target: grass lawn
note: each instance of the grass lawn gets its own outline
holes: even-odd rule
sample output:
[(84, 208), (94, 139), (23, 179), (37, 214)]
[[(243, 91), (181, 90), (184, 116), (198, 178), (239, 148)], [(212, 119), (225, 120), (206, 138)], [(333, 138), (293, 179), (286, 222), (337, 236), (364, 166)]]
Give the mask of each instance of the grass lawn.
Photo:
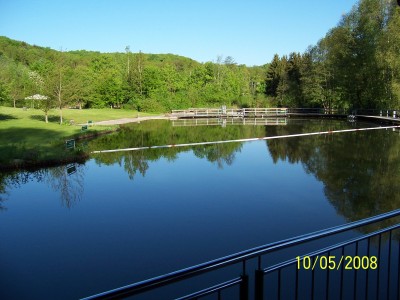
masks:
[[(138, 113), (136, 111), (115, 109), (86, 109), (82, 110), (74, 109), (63, 109), (64, 125), (59, 125), (59, 110), (53, 110), (49, 112), (49, 123), (45, 124), (43, 111), (36, 109), (27, 109), (6, 107), (0, 106), (0, 167), (11, 164), (16, 160), (29, 161), (36, 161), (64, 159), (74, 155), (73, 151), (65, 151), (64, 143), (67, 138), (96, 133), (103, 131), (116, 129), (119, 126), (90, 126), (88, 131), (82, 132), (80, 125), (69, 125), (69, 120), (74, 120), (75, 124), (85, 123), (89, 120), (94, 121), (101, 121), (105, 120), (136, 117)], [(141, 112), (139, 116), (150, 115)]]

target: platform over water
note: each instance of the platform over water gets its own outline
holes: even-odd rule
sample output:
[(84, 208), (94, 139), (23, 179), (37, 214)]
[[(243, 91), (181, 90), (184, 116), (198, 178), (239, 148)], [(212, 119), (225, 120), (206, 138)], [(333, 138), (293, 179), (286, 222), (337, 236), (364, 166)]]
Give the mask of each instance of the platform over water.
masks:
[(364, 115), (356, 115), (357, 118), (362, 119), (374, 121), (378, 121), (378, 122), (396, 124), (400, 124), (400, 118), (396, 117), (397, 118), (391, 117), (378, 116)]
[(185, 110), (172, 110), (170, 117), (178, 119), (223, 118), (266, 118), (273, 117), (277, 118), (284, 117), (297, 117), (320, 118), (347, 118), (350, 114), (361, 119), (367, 119), (371, 121), (377, 121), (383, 123), (400, 124), (399, 114), (392, 110), (390, 111), (386, 111), (387, 116), (382, 116), (382, 111), (373, 110), (357, 111), (350, 113), (346, 110), (334, 109), (306, 108), (245, 108), (239, 109), (220, 107), (222, 108), (192, 108)]

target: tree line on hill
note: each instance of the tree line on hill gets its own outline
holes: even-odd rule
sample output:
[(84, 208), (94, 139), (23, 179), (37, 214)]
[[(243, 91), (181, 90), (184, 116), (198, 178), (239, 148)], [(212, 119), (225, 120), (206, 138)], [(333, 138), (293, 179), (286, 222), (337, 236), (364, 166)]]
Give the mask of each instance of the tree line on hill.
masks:
[(400, 109), (400, 61), (399, 57), (400, 41), (400, 9), (394, 0), (361, 0), (348, 14), (315, 45), (310, 47), (303, 53), (293, 53), (281, 56), (276, 55), (268, 65), (249, 67), (237, 64), (232, 57), (218, 56), (214, 62), (200, 63), (188, 58), (170, 54), (158, 54), (132, 53), (128, 45), (122, 53), (104, 53), (85, 51), (59, 51), (31, 45), (0, 36), (0, 102), (15, 106), (25, 105), (22, 100), (33, 94), (46, 95), (45, 99), (36, 101), (46, 115), (51, 108), (78, 107), (82, 108), (99, 107), (132, 108), (141, 111), (167, 111), (191, 107), (214, 107), (222, 105), (244, 107), (268, 107), (272, 106), (299, 107)]
[(265, 67), (247, 67), (236, 63), (232, 57), (218, 57), (216, 62), (199, 63), (188, 58), (170, 54), (159, 54), (131, 53), (128, 46), (125, 53), (104, 53), (84, 51), (75, 51), (63, 52), (26, 44), (0, 36), (0, 96), (4, 102), (16, 106), (20, 100), (30, 95), (39, 94), (47, 96), (47, 101), (39, 101), (43, 109), (47, 110), (55, 106), (59, 108), (69, 106), (102, 108), (103, 107), (128, 107), (143, 111), (167, 111), (174, 109), (193, 107), (226, 105), (249, 106), (263, 94), (263, 77), (265, 73)]
[(400, 44), (400, 9), (393, 0), (361, 0), (348, 14), (344, 15), (338, 25), (332, 29), (314, 46), (310, 46), (303, 54), (293, 53), (288, 56), (281, 56), (275, 55), (268, 69), (266, 81), (266, 93), (274, 98), (278, 104), (285, 106), (304, 107), (314, 106), (328, 108), (377, 108), (400, 109), (400, 58), (399, 54)]

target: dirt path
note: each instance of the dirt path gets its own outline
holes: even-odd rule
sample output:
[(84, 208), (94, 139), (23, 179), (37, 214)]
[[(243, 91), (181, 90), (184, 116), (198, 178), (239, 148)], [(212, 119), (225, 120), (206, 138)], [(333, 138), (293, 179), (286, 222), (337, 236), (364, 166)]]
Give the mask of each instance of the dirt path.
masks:
[(151, 120), (167, 120), (176, 119), (176, 118), (164, 115), (160, 115), (158, 116), (149, 116), (143, 117), (129, 118), (125, 118), (113, 120), (109, 120), (96, 122), (92, 123), (95, 125), (118, 125), (130, 123), (137, 123), (142, 121)]

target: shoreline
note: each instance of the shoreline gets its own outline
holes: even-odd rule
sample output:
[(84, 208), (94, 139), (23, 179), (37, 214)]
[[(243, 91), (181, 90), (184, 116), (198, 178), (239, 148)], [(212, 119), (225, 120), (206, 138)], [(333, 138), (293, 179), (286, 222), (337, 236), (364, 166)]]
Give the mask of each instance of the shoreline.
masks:
[[(27, 171), (33, 171), (41, 168), (54, 167), (72, 163), (85, 163), (90, 157), (90, 153), (86, 153), (81, 149), (77, 149), (73, 152), (61, 158), (40, 159), (36, 160), (21, 159), (17, 158), (5, 163), (0, 163), (0, 172), (10, 172), (26, 170)], [(94, 122), (93, 125), (104, 126), (119, 126), (112, 130), (106, 129), (101, 131), (89, 132), (76, 136), (73, 135), (65, 138), (65, 140), (74, 138), (75, 140), (79, 141), (113, 133), (118, 131), (121, 129), (120, 125), (132, 123), (139, 123), (143, 121), (154, 120), (170, 120), (176, 118), (164, 115), (159, 115), (155, 116), (150, 116), (131, 118), (125, 118)], [(86, 125), (88, 124), (78, 124), (78, 126)]]
[[(33, 171), (41, 168), (52, 167), (73, 163), (79, 163), (81, 164), (85, 162), (90, 158), (90, 154), (81, 149), (75, 149), (72, 154), (63, 152), (64, 156), (60, 158), (34, 159), (19, 159), (17, 158), (5, 163), (0, 164), (0, 172), (10, 172), (26, 170), (29, 171)], [(121, 129), (121, 125), (132, 123), (139, 123), (143, 121), (154, 120), (175, 120), (179, 118), (167, 114), (163, 115), (150, 116), (131, 118), (125, 118), (94, 122), (93, 125), (102, 126), (119, 126), (113, 130), (108, 129), (92, 132), (88, 132), (75, 136), (73, 135), (65, 138), (65, 140), (74, 138), (77, 141), (94, 138), (119, 131)], [(367, 119), (376, 123), (389, 123), (398, 124), (400, 120), (389, 118), (367, 118), (368, 116), (361, 115), (359, 119)], [(315, 118), (321, 118), (321, 116), (316, 116), (308, 115), (302, 117)], [(78, 126), (86, 125), (88, 124), (78, 124)]]
[[(74, 152), (68, 154), (64, 152), (67, 155), (60, 158), (51, 158), (34, 160), (20, 159), (14, 159), (6, 163), (0, 164), (0, 172), (10, 172), (26, 170), (27, 171), (34, 171), (41, 168), (54, 167), (72, 163), (77, 163), (81, 164), (87, 161), (90, 157), (90, 153), (86, 153), (81, 149), (75, 149)], [(104, 135), (113, 133), (119, 131), (120, 127), (113, 130), (107, 130), (89, 133), (75, 137), (73, 136), (68, 137), (65, 139), (72, 138), (78, 141), (89, 139)]]

